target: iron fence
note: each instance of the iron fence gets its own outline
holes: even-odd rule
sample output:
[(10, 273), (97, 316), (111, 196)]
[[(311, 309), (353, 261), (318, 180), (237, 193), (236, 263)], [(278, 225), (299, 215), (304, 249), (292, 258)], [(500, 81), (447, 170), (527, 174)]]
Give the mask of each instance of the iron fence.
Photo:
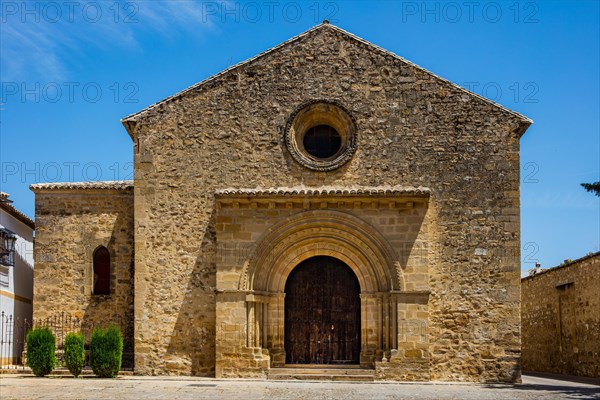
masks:
[(6, 314), (3, 310), (0, 314), (0, 368), (4, 369), (9, 368), (23, 368), (22, 358), (24, 350), (26, 334), (31, 329), (31, 321), (25, 318), (15, 317), (11, 314)]
[(124, 349), (123, 348), (122, 369), (133, 369), (133, 328), (127, 319), (118, 315), (101, 323), (85, 321), (64, 312), (49, 317), (29, 320), (25, 318), (15, 317), (2, 311), (0, 315), (0, 369), (24, 369), (26, 362), (26, 335), (33, 328), (50, 328), (56, 339), (57, 357), (62, 364), (64, 351), (64, 340), (68, 333), (75, 332), (80, 332), (85, 336), (86, 350), (89, 350), (89, 342), (93, 331), (97, 328), (105, 328), (112, 325), (119, 327), (123, 335)]

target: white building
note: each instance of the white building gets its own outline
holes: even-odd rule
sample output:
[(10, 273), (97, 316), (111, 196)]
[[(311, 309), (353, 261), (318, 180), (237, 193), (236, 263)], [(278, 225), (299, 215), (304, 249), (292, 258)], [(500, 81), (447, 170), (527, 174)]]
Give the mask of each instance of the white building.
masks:
[(0, 367), (18, 362), (23, 350), (25, 330), (27, 323), (32, 319), (33, 280), (33, 246), (35, 225), (31, 219), (12, 206), (8, 194), (0, 192), (0, 329)]

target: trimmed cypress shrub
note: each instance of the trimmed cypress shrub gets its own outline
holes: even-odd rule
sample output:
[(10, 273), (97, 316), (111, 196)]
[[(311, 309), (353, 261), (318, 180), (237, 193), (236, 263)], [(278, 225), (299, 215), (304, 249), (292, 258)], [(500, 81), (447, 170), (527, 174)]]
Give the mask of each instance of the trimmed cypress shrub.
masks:
[(49, 328), (37, 328), (32, 330), (26, 335), (27, 351), (27, 364), (36, 376), (44, 376), (50, 373), (57, 364), (57, 361), (55, 353), (55, 338)]
[(121, 365), (123, 348), (123, 338), (119, 328), (112, 326), (107, 329), (96, 329), (92, 334), (90, 342), (90, 365), (95, 375), (105, 378), (113, 378), (118, 374)]
[(69, 371), (76, 377), (80, 376), (85, 360), (85, 347), (84, 349), (85, 340), (82, 333), (70, 333), (66, 335), (64, 345), (64, 358), (65, 364)]

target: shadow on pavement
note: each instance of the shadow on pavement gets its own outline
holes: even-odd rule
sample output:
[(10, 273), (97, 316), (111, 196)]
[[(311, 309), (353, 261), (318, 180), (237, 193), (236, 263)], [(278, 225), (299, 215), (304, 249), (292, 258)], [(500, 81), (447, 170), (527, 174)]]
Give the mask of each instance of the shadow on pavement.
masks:
[(520, 391), (548, 392), (545, 398), (550, 399), (556, 398), (556, 395), (561, 395), (560, 398), (584, 400), (600, 400), (600, 387), (593, 387), (589, 386), (585, 387), (580, 387), (571, 385), (551, 384), (538, 384), (527, 383), (523, 384), (504, 385), (492, 384), (486, 384), (485, 387), (492, 389), (498, 389), (505, 388)]
[(554, 374), (550, 373), (529, 371), (524, 371), (522, 375), (525, 377), (533, 377), (563, 381), (573, 382), (586, 384), (595, 385), (600, 387), (600, 377), (596, 378), (579, 376), (567, 375)]

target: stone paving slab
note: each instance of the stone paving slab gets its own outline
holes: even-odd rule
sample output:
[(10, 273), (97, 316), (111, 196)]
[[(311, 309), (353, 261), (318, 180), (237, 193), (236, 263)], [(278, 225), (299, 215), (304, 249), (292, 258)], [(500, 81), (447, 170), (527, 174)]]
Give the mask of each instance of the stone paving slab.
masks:
[(600, 386), (589, 384), (527, 376), (523, 376), (523, 384), (515, 385), (458, 384), (454, 383), (359, 383), (337, 382), (307, 382), (248, 380), (221, 380), (205, 378), (173, 377), (143, 377), (129, 376), (112, 379), (54, 377), (50, 378), (40, 378), (12, 375), (2, 375), (0, 379), (0, 396), (1, 400), (18, 399), (58, 399), (62, 400), (79, 399), (130, 399), (134, 400), (155, 399), (213, 399), (272, 400), (278, 399), (323, 400), (343, 399), (349, 400), (384, 399), (459, 399), (463, 400), (536, 399), (600, 399)]

